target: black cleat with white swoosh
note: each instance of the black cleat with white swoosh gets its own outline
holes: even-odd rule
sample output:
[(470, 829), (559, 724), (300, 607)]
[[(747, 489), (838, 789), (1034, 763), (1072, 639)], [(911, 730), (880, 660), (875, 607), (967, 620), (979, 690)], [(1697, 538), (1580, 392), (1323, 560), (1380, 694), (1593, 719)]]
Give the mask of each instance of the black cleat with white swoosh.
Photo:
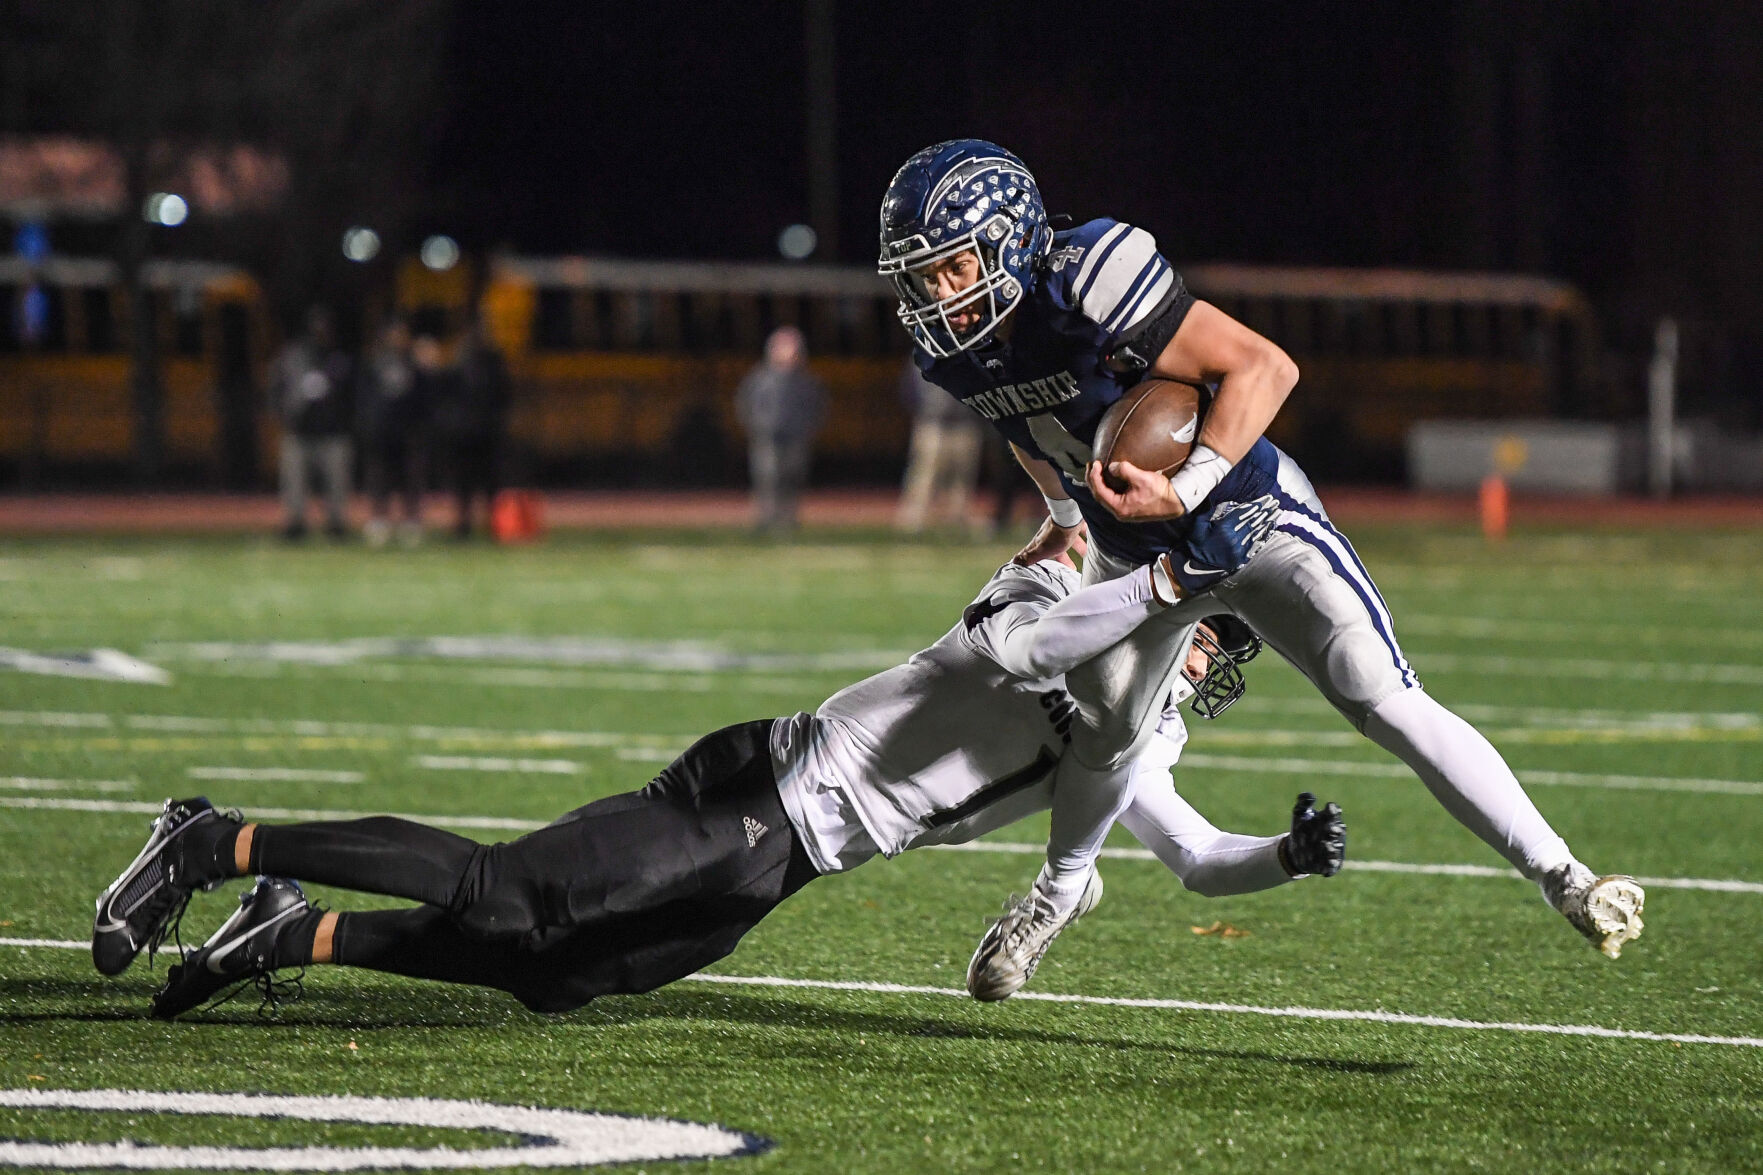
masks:
[[(242, 895), (239, 908), (202, 947), (185, 955), (183, 962), (171, 968), (166, 984), (153, 998), (152, 1016), (166, 1021), (208, 1002), (227, 989), (256, 979), (268, 1004), (285, 995), (271, 977), (276, 968), (289, 965), (294, 941), (301, 933), (311, 934), (311, 916), (322, 913), (310, 902), (297, 882), (286, 878), (260, 877), (253, 889)], [(309, 945), (305, 946), (302, 962), (311, 955)]]
[(96, 969), (106, 975), (116, 975), (127, 969), (140, 951), (155, 949), (177, 922), (197, 885), (186, 875), (180, 850), (192, 831), (222, 818), (205, 797), (166, 801), (162, 813), (154, 820), (148, 841), (134, 860), (97, 899), (91, 949)]

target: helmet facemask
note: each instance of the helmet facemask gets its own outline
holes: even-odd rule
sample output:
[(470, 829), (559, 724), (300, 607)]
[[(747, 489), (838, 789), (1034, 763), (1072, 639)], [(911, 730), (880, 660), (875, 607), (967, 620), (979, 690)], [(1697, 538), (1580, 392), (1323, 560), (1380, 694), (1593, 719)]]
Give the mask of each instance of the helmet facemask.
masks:
[(1189, 704), (1194, 713), (1205, 719), (1214, 719), (1243, 695), (1246, 688), (1241, 666), (1252, 659), (1261, 651), (1262, 641), (1248, 626), (1232, 617), (1209, 617), (1196, 627), (1192, 645), (1208, 658), (1208, 670), (1198, 681), (1192, 682), (1193, 694)]
[[(945, 358), (978, 345), (992, 336), (1009, 313), (1020, 303), (1024, 293), (1022, 283), (1010, 274), (1002, 264), (999, 244), (1012, 232), (1010, 218), (997, 213), (955, 239), (931, 245), (922, 234), (889, 244), (890, 256), (883, 258), (877, 269), (890, 279), (900, 300), (897, 316), (918, 345), (936, 358)], [(941, 299), (935, 297), (925, 276), (933, 266), (969, 251), (977, 258), (980, 272), (974, 283)], [(957, 330), (950, 316), (969, 310), (978, 311), (979, 321), (964, 331)]]
[[(1050, 249), (1052, 235), (1035, 181), (1021, 160), (997, 145), (981, 140), (955, 140), (922, 150), (907, 161), (892, 180), (882, 202), (878, 272), (891, 281), (900, 300), (898, 318), (919, 347), (936, 359), (947, 358), (996, 338), (1000, 325), (1027, 295), (1038, 265)], [(979, 274), (966, 288), (939, 299), (935, 282), (925, 282), (929, 269), (967, 252), (977, 258)], [(967, 312), (976, 316), (972, 326), (957, 330), (952, 319)]]

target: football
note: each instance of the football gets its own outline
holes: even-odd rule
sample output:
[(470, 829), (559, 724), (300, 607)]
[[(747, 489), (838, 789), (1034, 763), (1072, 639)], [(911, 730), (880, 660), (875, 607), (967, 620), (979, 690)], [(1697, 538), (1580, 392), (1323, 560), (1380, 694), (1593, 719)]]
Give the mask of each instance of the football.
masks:
[(1135, 386), (1108, 408), (1098, 425), (1092, 446), (1095, 459), (1102, 463), (1104, 483), (1117, 492), (1125, 492), (1127, 485), (1107, 471), (1109, 463), (1125, 460), (1138, 467), (1167, 474), (1175, 472), (1189, 456), (1200, 426), (1200, 403), (1198, 390), (1190, 384), (1154, 377)]

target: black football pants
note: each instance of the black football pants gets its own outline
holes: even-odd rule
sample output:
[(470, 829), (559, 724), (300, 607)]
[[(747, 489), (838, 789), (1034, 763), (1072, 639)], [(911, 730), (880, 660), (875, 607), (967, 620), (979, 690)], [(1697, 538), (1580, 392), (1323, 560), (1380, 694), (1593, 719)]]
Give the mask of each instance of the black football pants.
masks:
[(640, 791), (598, 800), (512, 842), (487, 845), (429, 826), (392, 817), (259, 827), (252, 844), (252, 872), (417, 900), (418, 908), (341, 914), (334, 937), (333, 962), (397, 974), (501, 988), (536, 1011), (566, 1011), (603, 994), (645, 992), (689, 974), (731, 953), (742, 936), (784, 899), (817, 875), (779, 801), (769, 750), (770, 719), (727, 727), (699, 740)]

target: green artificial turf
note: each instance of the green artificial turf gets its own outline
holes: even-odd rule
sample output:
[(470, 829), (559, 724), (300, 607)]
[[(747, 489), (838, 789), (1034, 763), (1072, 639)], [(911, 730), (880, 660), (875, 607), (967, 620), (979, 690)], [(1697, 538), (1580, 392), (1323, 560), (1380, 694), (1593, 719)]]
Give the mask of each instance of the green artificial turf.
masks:
[[(814, 884), (771, 916), (715, 973), (727, 977), (911, 985), (936, 993), (692, 981), (546, 1018), (499, 994), (319, 967), (306, 975), (306, 997), (264, 1017), (247, 998), (168, 1026), (143, 1017), (167, 960), (104, 980), (78, 948), (0, 946), (0, 1089), (144, 1089), (477, 1099), (722, 1123), (775, 1144), (757, 1157), (645, 1168), (781, 1171), (1734, 1171), (1763, 1169), (1763, 1047), (1026, 999), (982, 1007), (956, 994), (968, 953), (1007, 895), (1033, 880), (1034, 854), (1010, 851), (915, 853)], [(46, 652), (115, 647), (171, 671), (169, 686), (0, 672), (0, 939), (85, 940), (94, 896), (140, 847), (149, 815), (109, 809), (202, 791), (226, 806), (543, 821), (592, 798), (637, 787), (696, 735), (732, 721), (792, 712), (941, 634), (1008, 549), (815, 532), (795, 545), (752, 546), (726, 536), (565, 535), (537, 548), (292, 549), (248, 539), (45, 541), (0, 543), (0, 646)], [(1614, 963), (1599, 957), (1516, 877), (1360, 869), (1256, 895), (1210, 900), (1189, 894), (1154, 860), (1110, 858), (1106, 902), (1057, 943), (1029, 990), (1082, 996), (1446, 1017), (1495, 1025), (1580, 1025), (1673, 1035), (1763, 1038), (1763, 555), (1763, 535), (1729, 532), (1521, 532), (1500, 549), (1454, 529), (1368, 528), (1354, 535), (1427, 687), (1495, 739), (1550, 819), (1592, 868), (1655, 878), (1750, 882), (1752, 890), (1652, 886), (1645, 936)], [(1216, 724), (1196, 723), (1177, 787), (1221, 827), (1275, 833), (1302, 788), (1344, 805), (1353, 861), (1502, 865), (1270, 653), (1251, 668), (1249, 697)], [(506, 1137), (422, 1128), (0, 1108), (0, 1138), (253, 1146), (490, 1146)], [(690, 651), (772, 655), (731, 669), (659, 665), (647, 646), (612, 662), (554, 656), (441, 657), (412, 642), (320, 656), (327, 641), (509, 636), (689, 643)], [(311, 642), (300, 660), (216, 656), (199, 642)], [(229, 913), (236, 890), (196, 897), (183, 931), (199, 941)], [(295, 781), (212, 778), (244, 768), (333, 773)], [(1030, 847), (1045, 837), (1044, 817), (990, 838)], [(319, 890), (322, 902), (365, 909), (383, 900)], [(1196, 934), (1222, 921), (1246, 935)]]

